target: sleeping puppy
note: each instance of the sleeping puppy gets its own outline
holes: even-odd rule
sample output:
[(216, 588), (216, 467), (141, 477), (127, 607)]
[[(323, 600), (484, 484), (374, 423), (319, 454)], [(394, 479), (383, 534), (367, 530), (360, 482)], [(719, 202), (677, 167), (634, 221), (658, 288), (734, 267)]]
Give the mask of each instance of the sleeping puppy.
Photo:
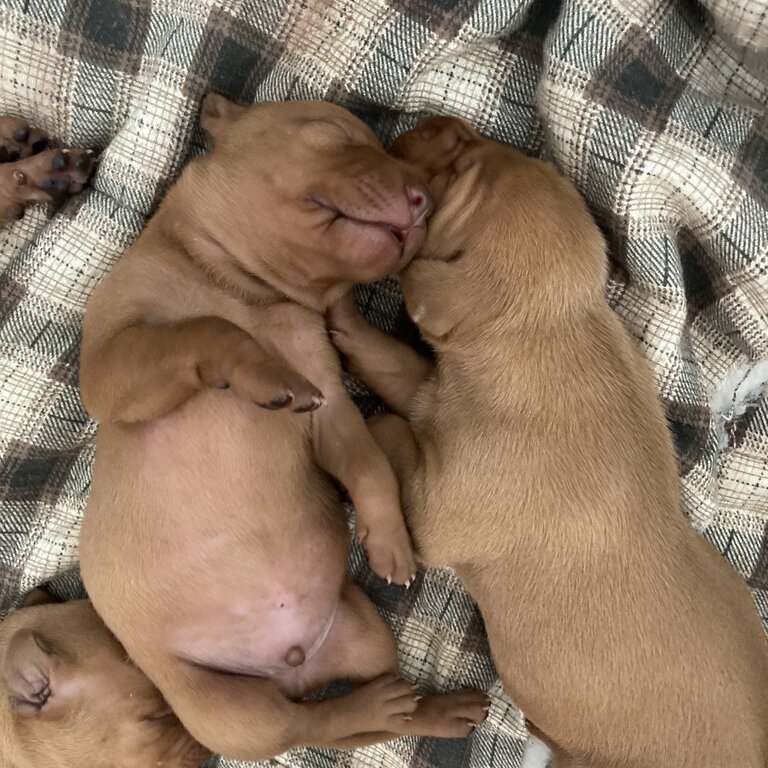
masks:
[(407, 308), (438, 356), (435, 368), (402, 344), (367, 325), (347, 299), (333, 308), (328, 322), (353, 372), (386, 399), (397, 414), (377, 419), (371, 426), (401, 477), (403, 504), (418, 553), (427, 564), (452, 565), (476, 600), (485, 619), (492, 653), (505, 687), (552, 750), (555, 768), (766, 768), (768, 764), (768, 645), (747, 587), (715, 549), (693, 530), (681, 513), (675, 455), (650, 370), (604, 298), (606, 255), (603, 239), (575, 189), (550, 166), (485, 138), (457, 119), (435, 118), (399, 138), (392, 151), (426, 171), (437, 206), (422, 253), (401, 276)]
[(11, 116), (0, 116), (0, 224), (21, 219), (28, 204), (37, 202), (61, 204), (66, 197), (82, 190), (94, 167), (93, 153), (89, 150), (68, 148), (48, 149), (48, 137), (43, 131), (30, 125), (22, 118)]
[[(322, 311), (357, 281), (375, 280), (404, 267), (422, 241), (430, 202), (418, 172), (386, 154), (371, 130), (345, 110), (322, 102), (268, 103), (244, 109), (212, 94), (203, 103), (202, 124), (212, 141), (212, 152), (188, 166), (142, 234), (95, 291), (85, 313), (80, 385), (86, 407), (100, 423), (91, 497), (84, 518), (80, 546), (82, 575), (96, 609), (197, 740), (229, 758), (259, 760), (300, 745), (352, 747), (405, 733), (462, 737), (486, 715), (487, 697), (473, 690), (417, 701), (411, 684), (399, 679), (394, 638), (366, 596), (347, 579), (348, 528), (332, 476), (347, 488), (356, 506), (356, 526), (376, 574), (402, 585), (412, 580), (416, 565), (401, 512), (396, 477), (342, 385), (338, 356), (327, 338)], [(339, 678), (368, 683), (346, 696), (323, 702), (301, 702), (307, 692)]]
[(45, 592), (36, 589), (26, 598), (25, 607), (11, 614), (0, 625), (0, 762), (3, 768), (137, 768), (162, 765), (166, 768), (196, 768), (211, 754), (190, 738), (157, 690), (141, 672), (128, 661), (124, 651), (105, 627), (87, 600), (54, 605)]

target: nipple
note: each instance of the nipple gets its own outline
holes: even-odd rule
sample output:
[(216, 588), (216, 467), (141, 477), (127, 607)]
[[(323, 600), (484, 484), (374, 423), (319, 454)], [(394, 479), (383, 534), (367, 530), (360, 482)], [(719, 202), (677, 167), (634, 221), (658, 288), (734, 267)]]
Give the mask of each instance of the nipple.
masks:
[(305, 659), (305, 652), (298, 646), (292, 646), (284, 657), (286, 664), (292, 667), (297, 667), (304, 663)]

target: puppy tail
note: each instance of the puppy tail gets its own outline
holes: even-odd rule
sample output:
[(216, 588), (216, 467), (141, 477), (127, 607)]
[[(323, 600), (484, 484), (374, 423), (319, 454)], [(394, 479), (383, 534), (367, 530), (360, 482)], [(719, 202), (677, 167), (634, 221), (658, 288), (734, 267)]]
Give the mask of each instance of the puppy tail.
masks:
[(546, 744), (535, 736), (530, 736), (525, 749), (521, 768), (546, 768), (550, 763), (552, 752)]

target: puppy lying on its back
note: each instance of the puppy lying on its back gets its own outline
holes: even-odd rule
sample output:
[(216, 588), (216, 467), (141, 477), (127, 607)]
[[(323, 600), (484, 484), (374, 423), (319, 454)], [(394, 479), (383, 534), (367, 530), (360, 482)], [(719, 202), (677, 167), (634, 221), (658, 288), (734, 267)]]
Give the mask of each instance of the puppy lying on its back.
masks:
[(650, 371), (603, 297), (606, 261), (603, 239), (578, 194), (552, 167), (480, 136), (458, 120), (437, 117), (397, 140), (393, 151), (425, 169), (437, 206), (422, 254), (403, 274), (402, 285), (408, 310), (438, 354), (435, 370), (410, 349), (369, 327), (346, 301), (333, 309), (329, 322), (352, 370), (411, 422), (389, 415), (372, 426), (401, 476), (404, 505), (416, 547), (427, 563), (453, 566), (482, 610), (494, 659), (506, 689), (553, 750), (555, 768), (760, 768), (768, 767), (768, 646), (747, 587), (716, 550), (692, 529), (681, 513), (674, 451)]
[[(213, 152), (189, 165), (143, 233), (96, 290), (85, 313), (80, 383), (86, 407), (100, 422), (92, 492), (83, 523), (80, 547), (82, 575), (97, 609), (137, 663), (157, 685), (186, 727), (202, 744), (230, 758), (265, 759), (296, 745), (354, 746), (405, 733), (463, 736), (485, 716), (486, 696), (474, 691), (426, 699), (417, 706), (411, 686), (398, 678), (394, 638), (364, 594), (347, 579), (348, 532), (337, 492), (325, 472), (341, 481), (355, 501), (357, 533), (364, 538), (373, 570), (400, 584), (409, 582), (415, 568), (395, 477), (343, 387), (337, 355), (328, 340), (321, 311), (356, 282), (376, 279), (404, 267), (422, 241), (430, 201), (417, 172), (386, 154), (371, 130), (343, 109), (320, 102), (265, 104), (245, 109), (212, 95), (204, 102), (202, 124), (213, 141)], [(368, 684), (349, 695), (323, 702), (298, 701), (310, 690), (340, 677)]]
[(45, 593), (36, 589), (27, 597), (26, 607), (11, 614), (0, 626), (0, 764), (5, 768), (136, 768), (161, 765), (165, 768), (197, 768), (210, 754), (191, 739), (150, 681), (126, 659), (125, 653), (95, 613), (88, 600), (53, 605)]

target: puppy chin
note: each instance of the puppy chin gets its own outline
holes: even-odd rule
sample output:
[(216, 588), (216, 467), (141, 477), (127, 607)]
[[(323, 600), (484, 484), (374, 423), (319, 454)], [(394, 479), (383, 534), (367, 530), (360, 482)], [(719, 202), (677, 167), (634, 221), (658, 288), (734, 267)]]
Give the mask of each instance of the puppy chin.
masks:
[(405, 233), (401, 242), (384, 228), (380, 226), (361, 225), (353, 222), (352, 227), (345, 225), (349, 229), (354, 228), (354, 237), (348, 237), (343, 251), (354, 255), (349, 261), (357, 264), (355, 278), (356, 282), (373, 282), (399, 272), (407, 266), (414, 257), (425, 239), (426, 230), (424, 226), (415, 227)]
[(424, 244), (426, 237), (426, 225), (411, 228), (407, 233), (404, 240), (401, 254), (397, 264), (396, 271), (402, 270), (412, 261)]

